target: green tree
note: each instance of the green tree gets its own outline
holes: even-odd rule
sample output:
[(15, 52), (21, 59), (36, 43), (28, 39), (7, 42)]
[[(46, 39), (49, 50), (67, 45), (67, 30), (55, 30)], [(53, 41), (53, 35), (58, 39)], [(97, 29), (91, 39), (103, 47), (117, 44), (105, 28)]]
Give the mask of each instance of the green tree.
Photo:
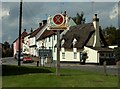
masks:
[(118, 33), (116, 28), (111, 25), (111, 26), (106, 28), (103, 30), (104, 36), (105, 39), (109, 46), (110, 45), (117, 45), (117, 39), (119, 39), (119, 35), (117, 35)]
[(5, 41), (4, 44), (4, 48), (5, 50), (10, 48), (10, 46), (9, 42)]
[(77, 13), (75, 18), (74, 16), (73, 18), (74, 22), (78, 25), (80, 24), (84, 24), (85, 22), (84, 13), (82, 11), (81, 14)]
[(120, 47), (118, 47), (114, 49), (116, 61), (120, 61)]
[(2, 43), (2, 57), (12, 57), (13, 55), (13, 45), (10, 45), (10, 43), (6, 41), (5, 41), (3, 45)]

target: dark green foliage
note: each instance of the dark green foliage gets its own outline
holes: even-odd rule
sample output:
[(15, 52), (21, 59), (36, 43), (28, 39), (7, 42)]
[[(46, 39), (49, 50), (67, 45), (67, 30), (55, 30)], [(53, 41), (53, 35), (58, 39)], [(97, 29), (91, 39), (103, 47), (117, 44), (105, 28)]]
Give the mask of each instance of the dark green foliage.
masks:
[(27, 74), (32, 73), (52, 73), (49, 69), (45, 68), (31, 67), (19, 66), (21, 67), (17, 66), (14, 66), (10, 65), (12, 66), (8, 65), (2, 65), (2, 76), (6, 76), (15, 75)]
[(2, 57), (13, 57), (13, 44), (11, 45), (10, 46), (9, 42), (4, 42), (4, 44), (2, 44)]
[(74, 22), (78, 25), (80, 24), (84, 24), (85, 22), (84, 13), (82, 11), (81, 14), (77, 13), (75, 18), (74, 16), (73, 18)]
[(116, 61), (120, 61), (120, 47), (118, 47), (114, 49)]
[(103, 30), (103, 31), (105, 39), (109, 46), (110, 45), (116, 45), (120, 46), (120, 29), (116, 29), (115, 27), (111, 26), (106, 28)]

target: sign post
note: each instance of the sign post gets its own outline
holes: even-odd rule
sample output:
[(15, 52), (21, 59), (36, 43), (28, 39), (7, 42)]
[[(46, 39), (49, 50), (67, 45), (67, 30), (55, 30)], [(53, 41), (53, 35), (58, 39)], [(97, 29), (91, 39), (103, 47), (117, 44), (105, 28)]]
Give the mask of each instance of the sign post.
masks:
[[(60, 30), (58, 28), (57, 33), (57, 60), (56, 71), (56, 75), (59, 76), (60, 76)], [(53, 17), (53, 21), (56, 26), (59, 26), (63, 24), (64, 22), (64, 16), (60, 14), (58, 14)]]
[(49, 16), (48, 19), (48, 30), (57, 30), (56, 35), (57, 33), (57, 60), (56, 64), (57, 62), (56, 67), (56, 76), (60, 76), (60, 30), (67, 30), (69, 27), (67, 21), (68, 23), (68, 18), (66, 14), (65, 15), (59, 14), (57, 14), (53, 16)]
[(56, 71), (56, 75), (59, 76), (60, 76), (60, 30), (57, 30), (57, 60)]

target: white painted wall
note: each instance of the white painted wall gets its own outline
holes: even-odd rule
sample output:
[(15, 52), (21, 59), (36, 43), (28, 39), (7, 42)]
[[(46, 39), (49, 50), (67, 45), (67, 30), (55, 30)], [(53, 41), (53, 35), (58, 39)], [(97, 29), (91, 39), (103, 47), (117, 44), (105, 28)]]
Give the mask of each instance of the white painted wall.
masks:
[(98, 51), (92, 49), (88, 47), (84, 47), (84, 51), (86, 51), (88, 56), (87, 61), (86, 59), (86, 63), (99, 63), (98, 56)]
[(36, 44), (36, 40), (35, 37), (31, 37), (33, 38), (30, 38), (30, 46), (32, 46)]
[[(30, 54), (30, 50), (29, 43), (29, 38), (27, 38), (31, 35), (27, 35), (29, 36), (24, 37), (24, 41), (23, 48), (23, 53), (28, 54)], [(27, 51), (24, 51), (25, 50)]]
[(62, 59), (62, 51), (60, 51), (60, 61), (64, 61), (73, 62), (80, 62), (80, 52), (75, 52), (77, 53), (77, 57), (78, 58), (74, 59), (74, 52), (72, 51), (67, 51), (66, 49), (65, 54), (65, 59)]

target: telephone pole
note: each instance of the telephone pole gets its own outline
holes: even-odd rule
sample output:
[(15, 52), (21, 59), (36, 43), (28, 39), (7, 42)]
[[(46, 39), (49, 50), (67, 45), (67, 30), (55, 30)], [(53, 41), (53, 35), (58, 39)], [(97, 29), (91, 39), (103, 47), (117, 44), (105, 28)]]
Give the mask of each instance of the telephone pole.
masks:
[(21, 34), (22, 22), (22, 0), (20, 2), (20, 10), (19, 23), (19, 44), (18, 48), (19, 46), (18, 59), (18, 66), (21, 66), (21, 62), (20, 58), (21, 54)]

